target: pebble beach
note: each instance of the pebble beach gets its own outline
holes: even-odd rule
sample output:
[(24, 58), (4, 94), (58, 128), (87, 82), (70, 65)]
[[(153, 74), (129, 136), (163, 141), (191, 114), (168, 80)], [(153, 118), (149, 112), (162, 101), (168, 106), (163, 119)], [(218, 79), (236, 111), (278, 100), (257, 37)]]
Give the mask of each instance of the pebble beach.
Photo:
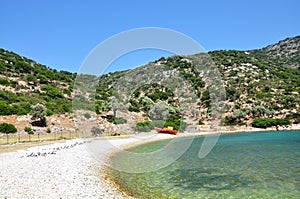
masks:
[[(10, 199), (19, 199), (28, 198), (32, 199), (39, 198), (51, 198), (55, 199), (60, 198), (112, 198), (116, 199), (133, 198), (121, 192), (109, 181), (105, 179), (105, 173), (102, 169), (107, 166), (110, 155), (125, 147), (131, 146), (137, 143), (143, 143), (156, 140), (172, 138), (174, 136), (168, 135), (153, 135), (155, 136), (127, 137), (128, 138), (101, 139), (90, 141), (79, 144), (75, 144), (70, 147), (68, 142), (59, 144), (61, 149), (56, 149), (58, 145), (57, 143), (40, 147), (35, 147), (15, 152), (0, 154), (0, 198)], [(45, 149), (53, 151), (44, 154)]]
[[(111, 146), (102, 145), (101, 150), (102, 156), (95, 159), (87, 149), (86, 146), (88, 144), (77, 145), (71, 148), (59, 150), (54, 154), (35, 156), (24, 156), (24, 151), (13, 152), (0, 155), (1, 164), (0, 175), (0, 185), (1, 189), (0, 194), (0, 198), (10, 198), (14, 199), (23, 198), (109, 198), (128, 198), (127, 196), (121, 193), (108, 182), (104, 178), (99, 170), (104, 166), (107, 157), (111, 151)], [(116, 140), (119, 144), (128, 142), (130, 140), (122, 139), (121, 141)]]
[[(107, 198), (131, 198), (124, 193), (120, 192), (110, 181), (106, 180), (104, 169), (108, 165), (110, 156), (119, 150), (138, 144), (165, 139), (174, 138), (174, 135), (161, 134), (138, 136), (119, 138), (104, 138), (82, 142), (79, 144), (73, 144), (69, 141), (60, 144), (60, 149), (51, 152), (54, 145), (57, 149), (57, 143), (39, 148), (37, 147), (19, 151), (0, 154), (0, 198), (10, 198), (14, 199), (25, 198)], [(211, 134), (208, 132), (204, 133), (190, 133), (180, 134), (175, 137), (180, 137)], [(39, 155), (30, 155), (33, 151), (38, 152)], [(47, 154), (41, 153), (47, 149)]]

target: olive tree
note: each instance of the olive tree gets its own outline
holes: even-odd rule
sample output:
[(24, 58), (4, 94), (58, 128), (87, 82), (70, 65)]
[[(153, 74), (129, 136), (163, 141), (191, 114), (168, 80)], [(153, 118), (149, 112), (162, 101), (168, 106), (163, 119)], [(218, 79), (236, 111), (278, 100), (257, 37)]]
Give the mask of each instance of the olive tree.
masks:
[(113, 118), (116, 119), (117, 117), (117, 111), (120, 110), (125, 110), (127, 109), (127, 105), (119, 98), (115, 96), (113, 96), (109, 98), (109, 106), (110, 108), (113, 112)]
[(38, 126), (45, 127), (46, 125), (46, 112), (47, 110), (45, 106), (41, 104), (38, 103), (38, 104), (32, 106), (31, 109), (32, 107), (31, 113), (30, 113), (32, 117), (31, 120), (33, 120), (32, 124)]

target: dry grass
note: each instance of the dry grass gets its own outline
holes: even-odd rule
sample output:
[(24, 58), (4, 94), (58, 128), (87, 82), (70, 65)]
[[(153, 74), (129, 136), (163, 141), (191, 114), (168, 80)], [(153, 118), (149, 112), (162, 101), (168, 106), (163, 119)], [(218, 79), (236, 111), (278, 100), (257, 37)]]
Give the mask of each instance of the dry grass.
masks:
[(0, 146), (0, 154), (4, 153), (13, 152), (20, 150), (24, 150), (31, 147), (52, 144), (55, 142), (64, 142), (64, 140), (57, 140), (55, 141), (49, 141), (35, 142), (19, 143), (15, 144), (1, 145)]
[(33, 146), (37, 146), (51, 144), (55, 142), (62, 142), (66, 139), (73, 139), (81, 137), (86, 137), (82, 134), (65, 132), (66, 133), (60, 133), (56, 134), (52, 133), (48, 134), (44, 134), (36, 135), (38, 134), (32, 135), (24, 135), (20, 136), (14, 135), (9, 135), (7, 140), (7, 135), (3, 135), (0, 139), (0, 154), (3, 153), (26, 149)]
[[(91, 135), (89, 135), (82, 133), (72, 133), (66, 132), (64, 133), (59, 133), (55, 134), (53, 133), (36, 135), (38, 134), (32, 135), (24, 135), (20, 136), (14, 135), (13, 134), (9, 135), (8, 140), (6, 135), (3, 135), (0, 139), (0, 154), (10, 152), (14, 152), (20, 150), (24, 150), (31, 147), (36, 146), (40, 146), (45, 145), (52, 144), (56, 142), (63, 142), (67, 139), (84, 138), (91, 137)], [(124, 138), (128, 138), (128, 135), (121, 133), (119, 133), (123, 135), (117, 136), (111, 136), (112, 133), (107, 132), (102, 135), (103, 136), (97, 137), (93, 137), (93, 139), (107, 139)]]
[(6, 135), (4, 135), (1, 137), (0, 138), (0, 145), (7, 144), (21, 143), (28, 142), (33, 142), (48, 141), (53, 140), (68, 139), (72, 139), (80, 137), (82, 137), (82, 134), (65, 132), (66, 133), (57, 133), (43, 134), (37, 135), (39, 134), (29, 135), (20, 135), (22, 136), (14, 135), (8, 135), (8, 139)]

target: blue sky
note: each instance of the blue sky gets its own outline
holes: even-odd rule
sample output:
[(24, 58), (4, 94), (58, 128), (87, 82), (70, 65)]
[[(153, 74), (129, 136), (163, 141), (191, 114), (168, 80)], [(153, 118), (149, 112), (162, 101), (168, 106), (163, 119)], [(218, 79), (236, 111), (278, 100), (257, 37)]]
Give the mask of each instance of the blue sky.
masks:
[[(123, 31), (135, 28), (150, 27), (159, 27), (172, 29), (180, 32), (194, 39), (208, 51), (218, 49), (237, 49), (242, 50), (260, 48), (286, 38), (295, 36), (300, 34), (300, 1), (296, 0), (225, 0), (187, 0), (183, 1), (167, 0), (112, 0), (108, 1), (76, 0), (10, 0), (1, 2), (1, 8), (0, 17), (1, 21), (0, 42), (0, 47), (20, 54), (53, 68), (75, 72), (79, 69), (84, 60), (93, 49), (99, 44), (110, 37)], [(151, 51), (147, 50), (143, 52), (138, 52), (122, 57), (114, 62), (110, 70), (120, 70), (143, 64), (160, 57), (170, 55), (162, 51)]]

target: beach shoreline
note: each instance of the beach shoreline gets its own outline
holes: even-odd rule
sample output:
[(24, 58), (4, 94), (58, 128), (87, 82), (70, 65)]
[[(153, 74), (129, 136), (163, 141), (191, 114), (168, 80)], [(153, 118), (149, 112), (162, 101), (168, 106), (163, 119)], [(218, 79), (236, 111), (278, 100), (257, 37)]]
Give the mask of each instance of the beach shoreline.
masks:
[[(250, 127), (246, 129), (244, 128), (231, 131), (218, 131), (217, 133), (213, 132), (209, 132), (189, 133), (180, 133), (176, 135), (160, 134), (155, 134), (159, 136), (157, 136), (153, 139), (144, 140), (140, 141), (133, 142), (126, 144), (121, 145), (119, 150), (111, 152), (109, 156), (108, 156), (106, 160), (106, 164), (109, 165), (112, 163), (112, 158), (121, 151), (123, 150), (127, 150), (130, 148), (135, 147), (153, 142), (165, 140), (168, 140), (176, 138), (194, 137), (205, 136), (215, 135), (234, 134), (254, 133), (258, 133), (275, 132), (273, 133), (288, 131), (288, 132), (295, 131), (300, 131), (300, 125), (295, 125), (293, 129), (281, 128), (280, 130), (276, 130), (276, 128), (265, 128), (267, 129), (254, 128)], [(111, 174), (108, 168), (104, 168), (106, 169), (101, 169), (100, 171), (111, 184), (115, 188), (121, 193), (126, 196), (131, 198), (135, 198), (132, 196), (116, 182), (112, 179)]]
[[(179, 133), (177, 136), (165, 134), (145, 134), (117, 137), (102, 137), (94, 139), (89, 143), (83, 145), (79, 145), (69, 149), (58, 151), (57, 154), (38, 157), (21, 157), (21, 151), (0, 154), (1, 166), (0, 174), (1, 186), (0, 198), (41, 198), (45, 197), (50, 198), (91, 198), (95, 197), (106, 198), (132, 198), (114, 182), (111, 179), (107, 172), (107, 170), (111, 163), (111, 158), (117, 153), (123, 150), (139, 145), (166, 139), (183, 138), (187, 136), (204, 136), (213, 134), (213, 132), (201, 132), (197, 133)], [(219, 131), (217, 135), (233, 133), (262, 132), (274, 131), (274, 129), (253, 129), (251, 130), (244, 130), (226, 131)], [(95, 153), (94, 147), (99, 147), (98, 154)], [(291, 131), (291, 129), (284, 129), (284, 131)]]

